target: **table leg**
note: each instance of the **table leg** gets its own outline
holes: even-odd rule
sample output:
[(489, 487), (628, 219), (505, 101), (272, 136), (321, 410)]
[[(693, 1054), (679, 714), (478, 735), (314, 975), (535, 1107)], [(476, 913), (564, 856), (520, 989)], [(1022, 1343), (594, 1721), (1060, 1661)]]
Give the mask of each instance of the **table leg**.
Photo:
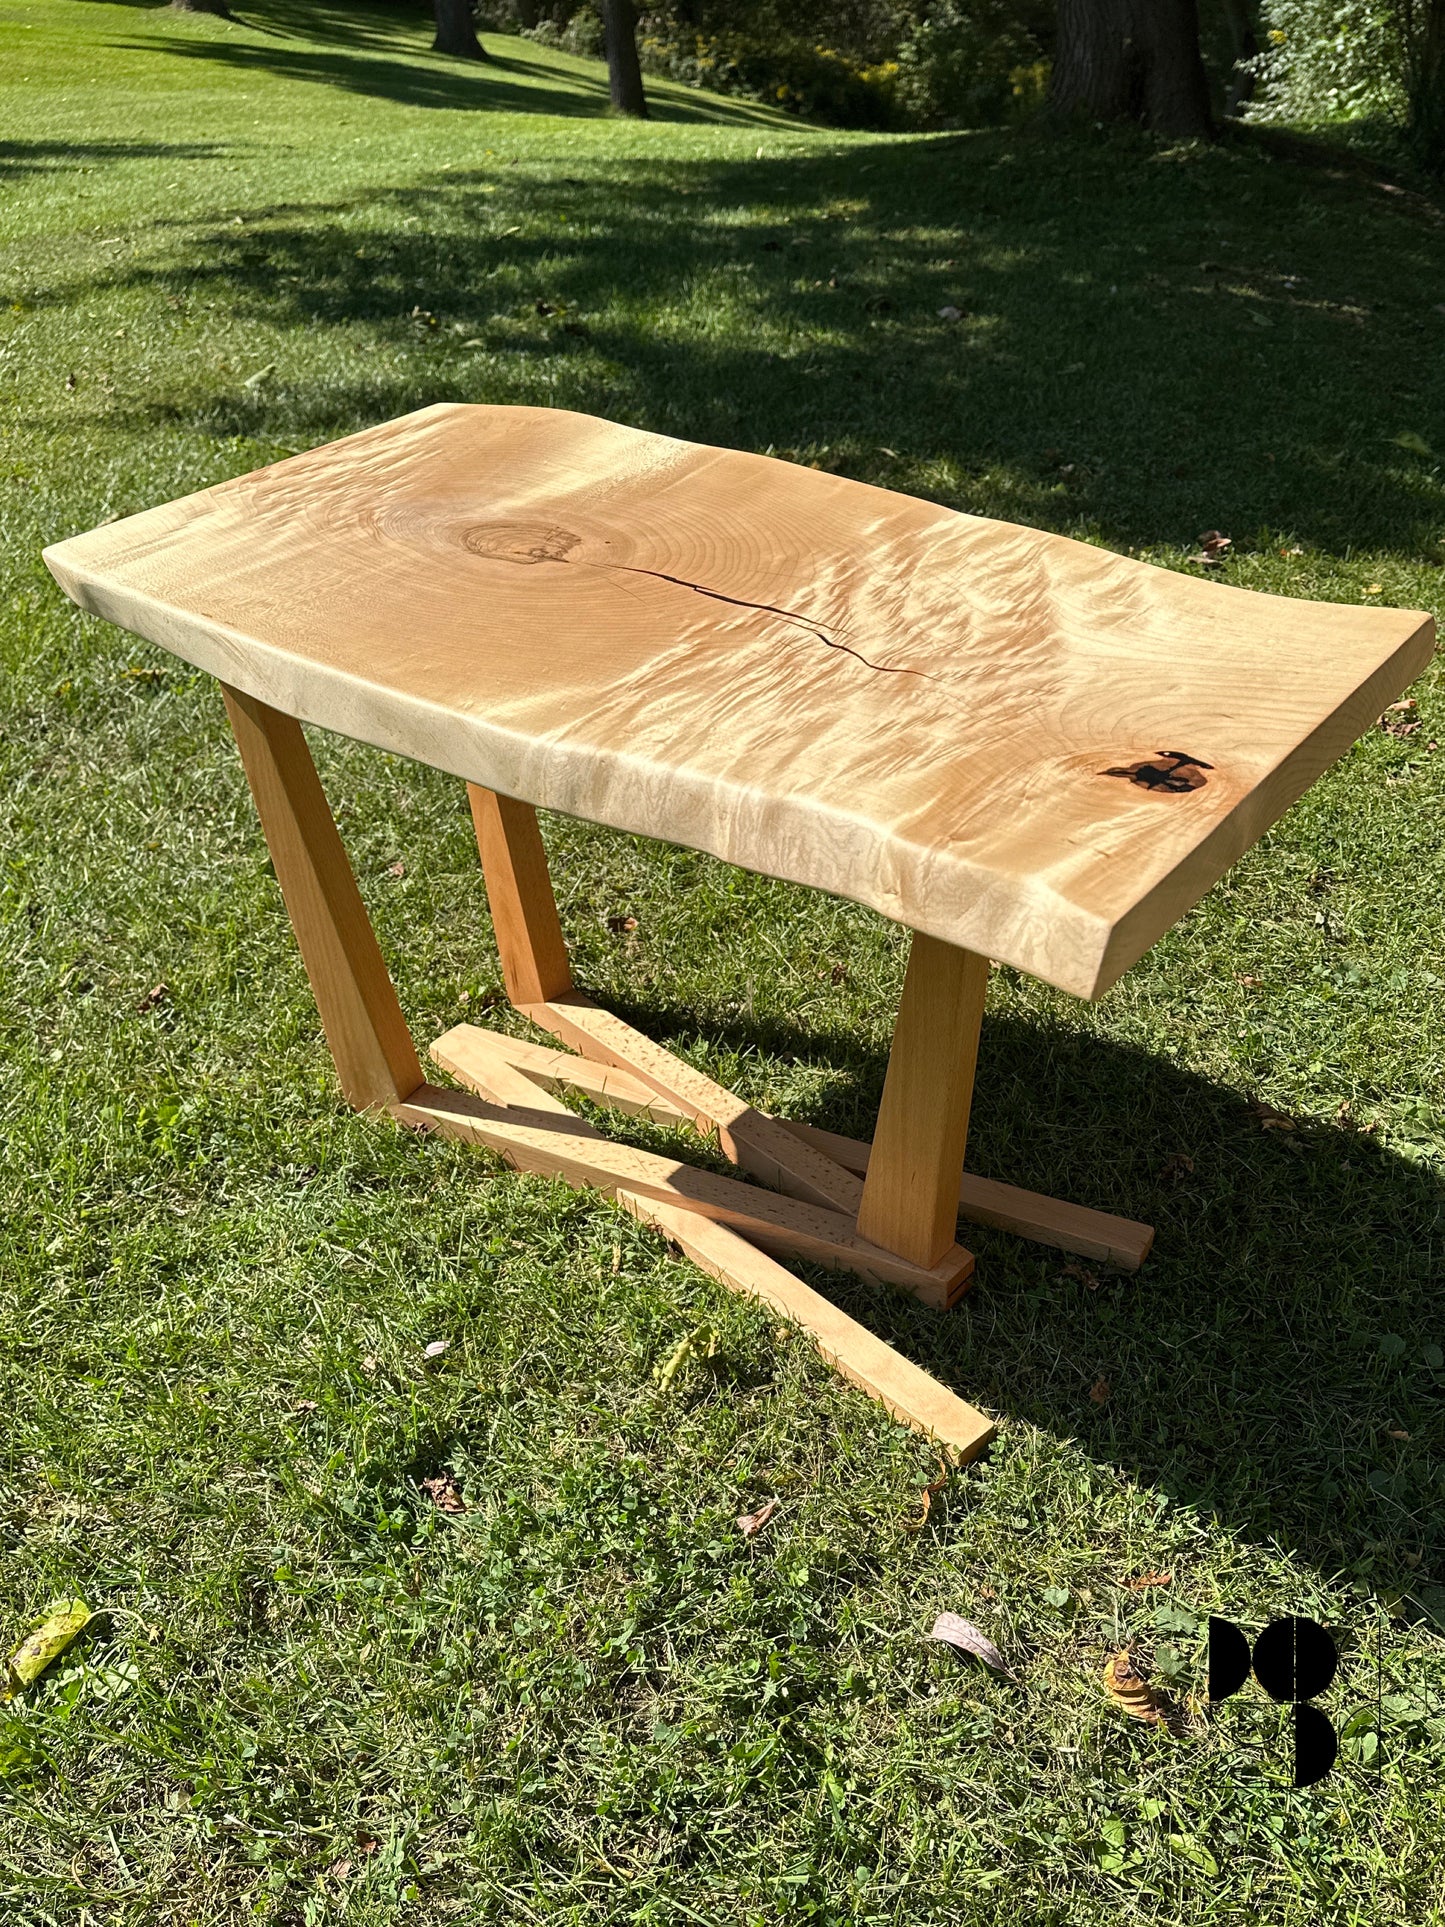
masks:
[(539, 1004), (567, 994), (573, 986), (536, 813), (532, 806), (469, 782), (468, 793), (507, 993), (513, 1005)]
[(416, 1051), (298, 721), (222, 683), (222, 692), (274, 865), (344, 1093), (357, 1109), (389, 1106), (412, 1095), (424, 1082)]
[(935, 1265), (953, 1243), (960, 1202), (959, 1191), (988, 971), (986, 958), (915, 932), (857, 1224), (861, 1236), (924, 1267)]

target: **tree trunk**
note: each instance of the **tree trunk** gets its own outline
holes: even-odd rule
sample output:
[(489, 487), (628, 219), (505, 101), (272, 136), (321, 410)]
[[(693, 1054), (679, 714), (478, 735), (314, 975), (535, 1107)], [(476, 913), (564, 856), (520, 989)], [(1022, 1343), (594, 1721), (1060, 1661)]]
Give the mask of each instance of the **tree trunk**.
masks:
[(170, 6), (176, 10), (200, 12), (227, 18), (231, 17), (226, 0), (170, 0)]
[(1432, 172), (1445, 175), (1445, 0), (1411, 0), (1405, 12), (1406, 55), (1406, 88), (1409, 111), (1408, 131), (1419, 159)]
[(601, 0), (605, 46), (612, 106), (623, 115), (645, 119), (648, 114), (636, 41), (636, 16), (632, 0)]
[(431, 51), (474, 60), (487, 60), (487, 55), (476, 33), (471, 0), (434, 0), (436, 30)]
[(1050, 101), (1057, 112), (1083, 114), (1098, 120), (1132, 119), (1160, 135), (1209, 139), (1213, 133), (1207, 81), (1199, 45), (1197, 0), (1058, 0), (1056, 51)]
[(1260, 52), (1254, 0), (1224, 0), (1223, 9), (1230, 32), (1234, 50), (1234, 64), (1227, 83), (1224, 112), (1229, 118), (1237, 117), (1240, 109), (1252, 99), (1255, 90), (1256, 76), (1250, 65)]

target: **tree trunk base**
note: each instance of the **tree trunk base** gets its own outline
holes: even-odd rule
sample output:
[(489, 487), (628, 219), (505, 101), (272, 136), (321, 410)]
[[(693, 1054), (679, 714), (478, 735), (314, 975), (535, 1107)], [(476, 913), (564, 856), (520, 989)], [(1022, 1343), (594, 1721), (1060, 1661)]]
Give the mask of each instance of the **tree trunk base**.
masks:
[(481, 61), (489, 59), (477, 35), (470, 0), (434, 0), (436, 30), (431, 51), (453, 57)]
[(1212, 139), (1214, 131), (1206, 76), (1200, 51), (1197, 0), (1059, 0), (1057, 50), (1049, 101), (1056, 112), (1102, 120), (1132, 120), (1155, 133), (1174, 138)]

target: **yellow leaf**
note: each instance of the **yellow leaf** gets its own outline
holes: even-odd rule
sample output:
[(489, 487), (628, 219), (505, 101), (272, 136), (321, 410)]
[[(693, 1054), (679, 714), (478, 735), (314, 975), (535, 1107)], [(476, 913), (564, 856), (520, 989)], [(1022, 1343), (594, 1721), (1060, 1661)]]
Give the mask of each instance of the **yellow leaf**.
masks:
[(52, 1601), (48, 1617), (22, 1644), (8, 1661), (8, 1680), (0, 1696), (0, 1702), (8, 1702), (31, 1685), (71, 1643), (93, 1616), (86, 1602), (80, 1598)]

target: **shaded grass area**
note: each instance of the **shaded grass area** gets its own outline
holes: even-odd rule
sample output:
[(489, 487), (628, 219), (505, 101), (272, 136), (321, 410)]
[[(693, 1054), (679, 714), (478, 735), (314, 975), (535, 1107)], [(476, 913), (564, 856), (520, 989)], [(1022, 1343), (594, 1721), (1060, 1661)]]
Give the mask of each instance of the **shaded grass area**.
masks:
[[(0, 1894), (20, 1922), (548, 1920), (1082, 1921), (1435, 1920), (1442, 1870), (1442, 1199), (1445, 1193), (1438, 674), (1421, 682), (1415, 734), (1374, 733), (1097, 1008), (999, 971), (991, 988), (971, 1159), (976, 1169), (1156, 1222), (1157, 1255), (1125, 1279), (980, 1231), (978, 1289), (946, 1320), (840, 1280), (817, 1280), (906, 1353), (1003, 1417), (1001, 1443), (911, 1530), (934, 1459), (758, 1313), (729, 1299), (611, 1208), (343, 1112), (214, 691), (182, 665), (70, 610), (37, 563), (41, 543), (436, 399), (548, 403), (791, 457), (1183, 566), (1207, 527), (1234, 537), (1225, 578), (1274, 592), (1434, 607), (1445, 522), (1440, 215), (1363, 173), (1296, 164), (1244, 143), (1207, 151), (993, 133), (941, 139), (842, 138), (676, 88), (677, 119), (641, 128), (607, 121), (596, 67), (504, 40), (498, 74), (427, 57), (422, 22), (367, 8), (315, 38), (313, 10), (247, 12), (239, 25), (69, 0), (6, 6), (0, 336), (4, 837), (3, 1471), (0, 1618), (17, 1640), (53, 1594), (76, 1589), (115, 1614), (0, 1723)], [(580, 980), (635, 1021), (760, 1101), (835, 1129), (868, 1129), (902, 971), (901, 936), (870, 913), (677, 851), (556, 819), (546, 825)], [(320, 740), (321, 766), (417, 1036), (507, 1016), (458, 786), (368, 750)], [(1129, 1640), (1183, 1700), (1202, 1691), (1202, 1620), (1215, 1610), (1254, 1628), (1283, 1610), (1323, 1616), (1347, 1655), (1327, 1710), (1347, 1732), (1342, 1768), (1318, 1793), (1291, 1793), (1280, 1715), (1253, 1692), (1170, 1736), (1128, 1726), (1098, 1690), (1104, 1655)], [(962, 1670), (920, 1637), (942, 1608), (975, 1618), (1020, 1667), (1022, 1690)], [(719, 1350), (663, 1396), (652, 1370), (705, 1320)], [(440, 1515), (419, 1482), (449, 1471), (471, 1509)], [(732, 1521), (773, 1494), (781, 1513), (751, 1547)], [(1262, 1130), (1259, 1099), (1299, 1122)]]

